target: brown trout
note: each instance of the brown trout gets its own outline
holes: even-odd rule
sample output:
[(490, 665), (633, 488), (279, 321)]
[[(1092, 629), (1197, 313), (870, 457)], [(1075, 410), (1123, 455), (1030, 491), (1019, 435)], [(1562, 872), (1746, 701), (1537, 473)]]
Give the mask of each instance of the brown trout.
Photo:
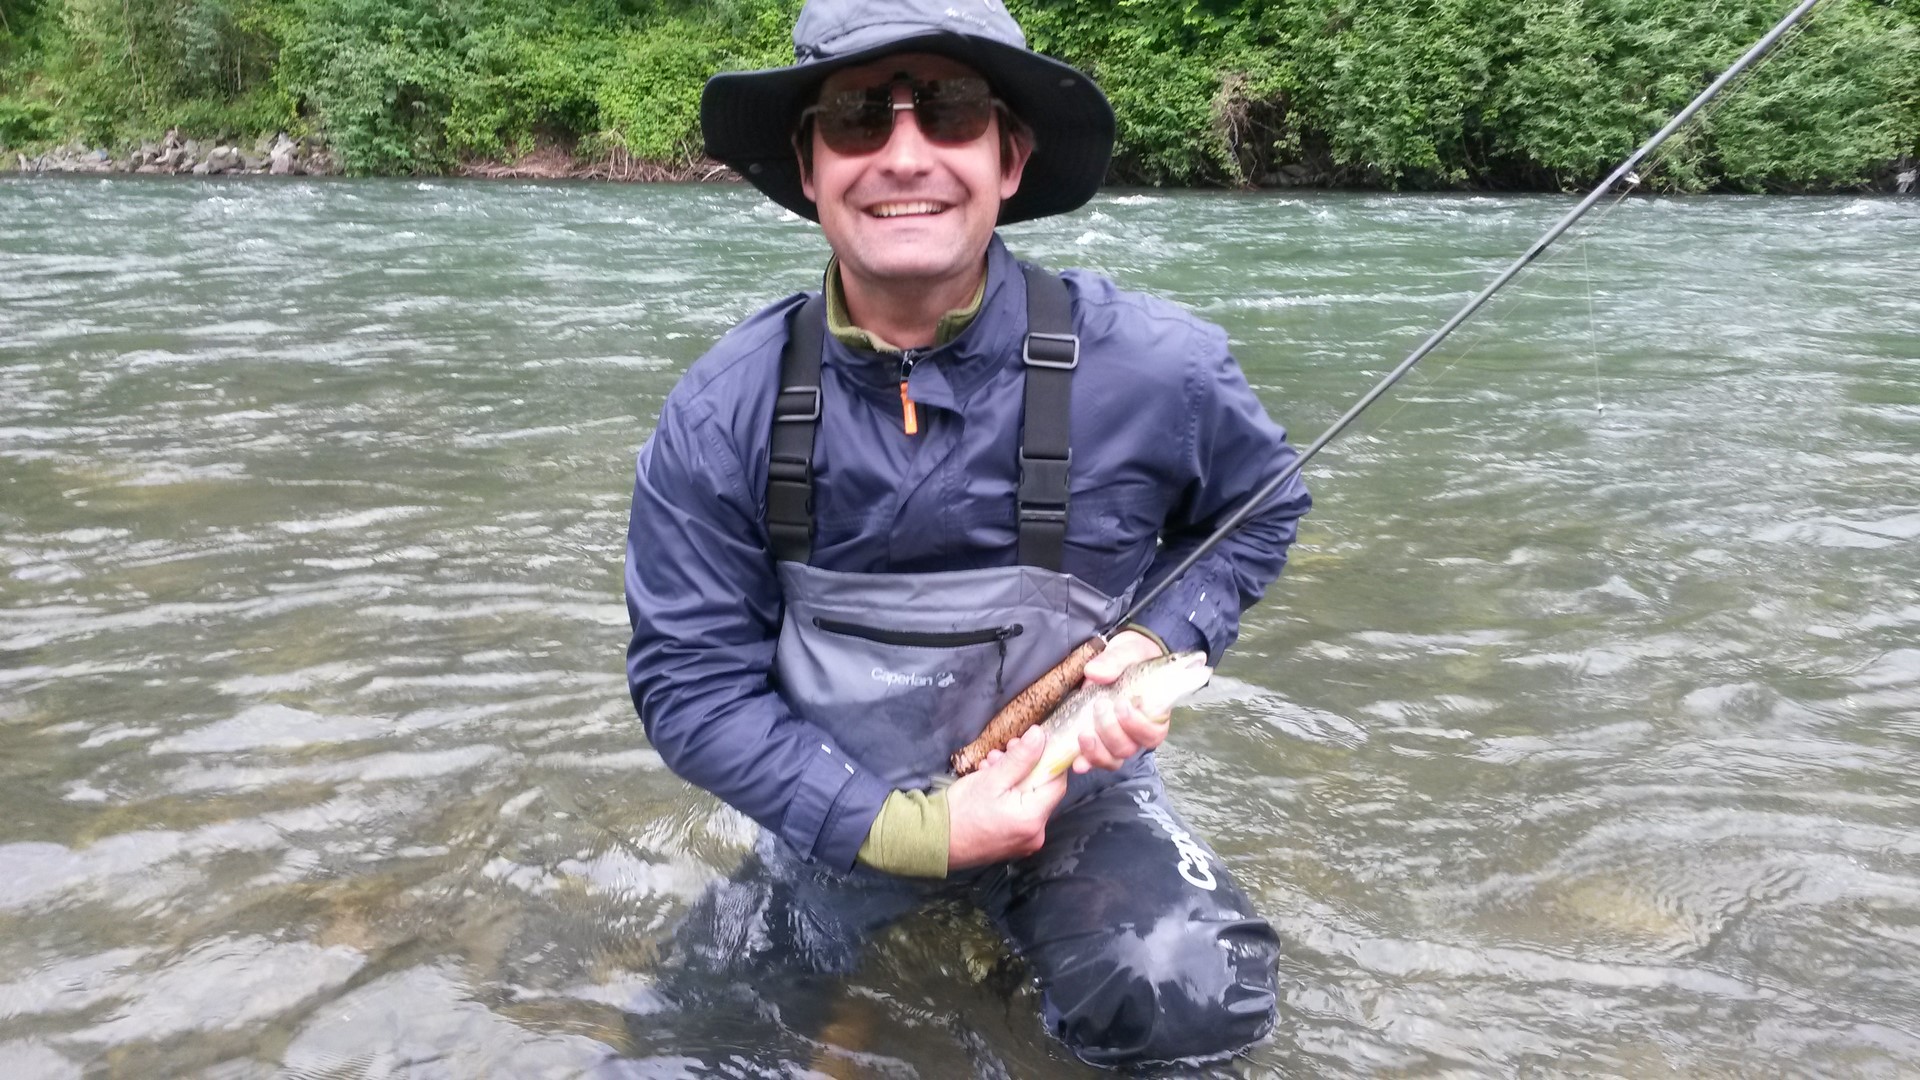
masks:
[(1104, 699), (1116, 704), (1129, 700), (1142, 713), (1163, 723), (1167, 721), (1176, 702), (1204, 686), (1212, 674), (1203, 652), (1179, 653), (1145, 660), (1127, 667), (1113, 684), (1101, 685), (1086, 681), (1054, 709), (1039, 725), (1049, 734), (1045, 751), (1025, 783), (1028, 788), (1040, 786), (1069, 769), (1079, 754), (1079, 737), (1093, 725), (1098, 703)]

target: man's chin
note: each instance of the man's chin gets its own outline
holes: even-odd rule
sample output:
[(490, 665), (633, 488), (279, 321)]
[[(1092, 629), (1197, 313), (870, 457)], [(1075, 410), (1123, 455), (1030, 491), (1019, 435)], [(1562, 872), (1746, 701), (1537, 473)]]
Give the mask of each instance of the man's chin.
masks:
[(864, 221), (843, 235), (846, 245), (834, 245), (841, 254), (842, 265), (852, 265), (864, 276), (877, 281), (944, 280), (977, 268), (991, 240), (991, 230), (977, 237), (958, 220), (949, 221), (942, 215), (927, 218)]
[(917, 245), (904, 250), (870, 251), (864, 252), (854, 260), (843, 259), (843, 263), (856, 262), (860, 275), (876, 282), (903, 283), (920, 281), (927, 282), (945, 281), (959, 275), (971, 273), (980, 263), (986, 247), (982, 244), (979, 252), (967, 254), (953, 250), (933, 251)]

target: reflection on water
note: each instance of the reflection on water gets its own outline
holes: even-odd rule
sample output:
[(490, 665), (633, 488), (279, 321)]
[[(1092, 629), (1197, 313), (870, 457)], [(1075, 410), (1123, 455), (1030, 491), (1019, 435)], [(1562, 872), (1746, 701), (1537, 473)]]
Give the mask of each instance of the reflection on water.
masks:
[[(749, 823), (673, 778), (645, 743), (625, 697), (618, 571), (632, 456), (677, 373), (741, 316), (816, 279), (825, 253), (813, 229), (738, 189), (396, 182), (0, 182), (0, 1076), (792, 1076), (1037, 1076), (1075, 1071), (1041, 1033), (1032, 991), (977, 916), (931, 909), (894, 928), (803, 1023), (740, 986), (699, 1007), (663, 997), (654, 976), (660, 933), (750, 846)], [(1286, 943), (1282, 1030), (1238, 1069), (1246, 1075), (1884, 1075), (1920, 1070), (1920, 450), (1920, 288), (1909, 287), (1920, 221), (1914, 202), (1837, 199), (1635, 200), (1500, 302), (1327, 456), (1296, 560), (1162, 756), (1178, 803), (1232, 863)], [(1096, 266), (1223, 322), (1268, 406), (1299, 434), (1314, 434), (1565, 206), (1551, 198), (1109, 195), (1076, 216), (1008, 230), (1016, 250), (1048, 264)]]

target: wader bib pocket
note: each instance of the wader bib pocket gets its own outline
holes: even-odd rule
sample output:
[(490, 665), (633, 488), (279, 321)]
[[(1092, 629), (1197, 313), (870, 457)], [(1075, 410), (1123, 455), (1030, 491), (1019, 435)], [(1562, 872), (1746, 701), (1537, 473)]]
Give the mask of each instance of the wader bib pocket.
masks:
[(975, 738), (995, 712), (1119, 610), (1118, 601), (1071, 577), (1029, 566), (939, 573), (870, 575), (833, 572), (787, 561), (778, 565), (787, 604), (775, 659), (780, 693), (801, 717), (824, 728), (861, 765), (897, 789), (922, 789), (947, 772), (949, 755)]
[(816, 685), (834, 684), (835, 708), (875, 737), (856, 753), (861, 763), (898, 786), (908, 786), (945, 752), (950, 733), (966, 727), (982, 701), (993, 699), (1005, 681), (1007, 644), (1025, 631), (1018, 623), (975, 629), (921, 630), (854, 622), (817, 616), (809, 620), (814, 633), (797, 635), (792, 655), (783, 646), (780, 655), (784, 677)]
[(893, 630), (816, 617), (814, 623), (816, 627), (829, 633), (858, 638), (881, 645), (926, 650), (958, 650), (994, 644), (997, 654), (995, 669), (995, 694), (1003, 692), (1007, 643), (1024, 632), (1024, 625), (1018, 624), (977, 630), (933, 631)]

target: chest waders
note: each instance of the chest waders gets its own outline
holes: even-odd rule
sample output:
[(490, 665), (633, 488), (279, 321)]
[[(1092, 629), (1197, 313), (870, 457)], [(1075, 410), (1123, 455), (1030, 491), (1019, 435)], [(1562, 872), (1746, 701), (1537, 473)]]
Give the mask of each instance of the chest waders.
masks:
[[(774, 661), (781, 695), (798, 715), (826, 730), (848, 754), (895, 789), (924, 790), (946, 773), (950, 755), (976, 737), (1002, 705), (1053, 666), (1063, 652), (1098, 632), (1125, 603), (1061, 571), (1069, 510), (1071, 386), (1080, 356), (1066, 284), (1054, 274), (1023, 265), (1028, 297), (1028, 331), (1024, 343), (1024, 408), (1015, 506), (1019, 565), (949, 572), (868, 574), (829, 571), (809, 565), (813, 538), (813, 454), (822, 401), (821, 376), (824, 300), (816, 296), (795, 313), (784, 352), (770, 447), (768, 525), (786, 607)], [(1065, 805), (1140, 770), (1137, 762), (1118, 773), (1095, 771), (1071, 779)]]
[[(806, 862), (768, 831), (736, 874), (706, 891), (676, 932), (681, 961), (669, 966), (668, 997), (697, 1002), (709, 976), (742, 981), (786, 1023), (814, 1032), (831, 1022), (821, 1011), (835, 995), (815, 974), (852, 971), (867, 940), (934, 897), (963, 898), (982, 910), (1026, 961), (1042, 991), (1042, 1023), (1077, 1056), (1098, 1065), (1222, 1057), (1266, 1035), (1275, 1017), (1277, 938), (1212, 851), (1168, 804), (1151, 755), (1139, 755), (1119, 771), (1073, 776), (1038, 854), (933, 880), (892, 876), (858, 864), (848, 871)], [(822, 301), (814, 297), (795, 315), (784, 355), (770, 451), (768, 522), (786, 607), (774, 663), (780, 691), (794, 712), (825, 729), (845, 752), (897, 789), (924, 789), (945, 773), (950, 753), (974, 738), (1003, 703), (1113, 618), (1126, 603), (1061, 572), (1069, 509), (1071, 381), (1080, 357), (1065, 284), (1050, 274), (1024, 267), (1029, 300), (1017, 497), (1018, 566), (936, 573), (852, 574), (809, 566), (813, 539), (813, 445), (821, 410)], [(730, 1024), (738, 1024), (739, 1000), (730, 989), (716, 997)]]

